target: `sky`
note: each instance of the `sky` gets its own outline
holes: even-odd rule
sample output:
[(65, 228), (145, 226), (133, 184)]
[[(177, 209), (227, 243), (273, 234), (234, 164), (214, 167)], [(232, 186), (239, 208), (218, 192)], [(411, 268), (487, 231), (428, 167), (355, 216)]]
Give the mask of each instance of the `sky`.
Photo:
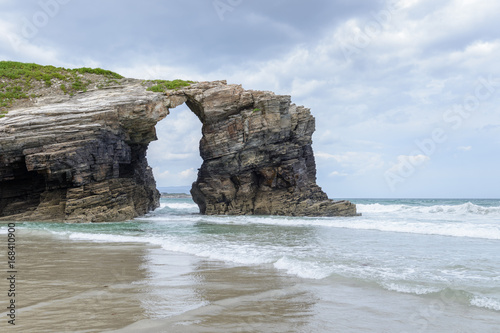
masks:
[[(278, 94), (291, 95), (293, 103), (309, 107), (316, 120), (316, 131), (312, 138), (317, 167), (317, 182), (331, 198), (500, 198), (500, 11), (500, 0), (308, 0), (152, 0), (148, 1), (116, 0), (0, 0), (0, 60), (11, 60), (66, 67), (99, 67), (115, 71), (127, 77), (150, 79), (226, 80), (230, 83), (242, 84), (245, 89), (270, 90)], [(198, 143), (201, 136), (201, 122), (184, 106), (179, 106), (157, 126), (159, 140), (150, 144), (148, 158), (159, 186), (179, 186), (192, 184), (202, 160), (199, 156)]]

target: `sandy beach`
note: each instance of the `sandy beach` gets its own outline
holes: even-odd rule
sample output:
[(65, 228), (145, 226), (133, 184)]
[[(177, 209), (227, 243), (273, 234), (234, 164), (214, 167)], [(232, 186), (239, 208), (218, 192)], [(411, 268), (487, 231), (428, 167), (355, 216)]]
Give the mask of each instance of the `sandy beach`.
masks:
[[(321, 280), (302, 279), (265, 265), (242, 266), (163, 250), (159, 247), (137, 243), (104, 243), (72, 240), (37, 230), (22, 230), (18, 231), (18, 265), (16, 299), (16, 326), (7, 325), (7, 311), (2, 313), (1, 330), (7, 332), (213, 332), (431, 332), (447, 331), (460, 332), (494, 332), (495, 318), (482, 310), (413, 295), (406, 295), (364, 285), (355, 280), (343, 279), (338, 277)], [(1, 290), (7, 290), (7, 279), (2, 279)], [(3, 296), (2, 309), (8, 303)]]
[[(102, 244), (86, 242), (73, 242), (32, 231), (20, 230), (17, 233), (17, 252), (16, 315), (15, 326), (7, 324), (6, 312), (2, 311), (2, 320), (0, 327), (10, 332), (98, 332), (132, 323), (145, 317), (139, 301), (141, 292), (132, 283), (145, 279), (145, 270), (141, 268), (146, 249), (141, 244)], [(2, 279), (1, 289), (6, 291), (5, 279)], [(4, 296), (1, 300), (3, 306), (7, 300)]]
[[(7, 312), (3, 312), (0, 327), (11, 332), (104, 332), (113, 330), (137, 332), (214, 332), (219, 327), (231, 332), (259, 331), (271, 326), (293, 327), (298, 328), (306, 324), (313, 304), (313, 296), (297, 288), (297, 279), (280, 275), (276, 270), (245, 267), (230, 267), (221, 262), (201, 260), (192, 256), (166, 252), (161, 249), (136, 243), (102, 243), (73, 241), (36, 231), (20, 230), (18, 234), (18, 262), (15, 327), (6, 323)], [(5, 291), (8, 287), (3, 279), (0, 287)], [(119, 330), (134, 323), (131, 327)], [(2, 305), (6, 304), (4, 297)]]

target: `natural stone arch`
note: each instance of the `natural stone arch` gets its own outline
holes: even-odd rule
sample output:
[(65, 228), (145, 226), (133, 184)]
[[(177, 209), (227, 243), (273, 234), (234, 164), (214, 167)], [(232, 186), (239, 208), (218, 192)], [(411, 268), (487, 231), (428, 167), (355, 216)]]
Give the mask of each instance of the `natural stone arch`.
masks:
[(127, 220), (144, 214), (159, 206), (159, 196), (151, 169), (147, 164), (146, 153), (149, 143), (156, 139), (155, 125), (169, 114), (169, 109), (185, 103), (198, 117), (202, 123), (202, 138), (200, 144), (200, 152), (203, 162), (191, 192), (202, 214), (270, 214), (274, 215), (349, 216), (356, 214), (356, 206), (346, 201), (336, 202), (328, 199), (326, 195), (316, 184), (316, 169), (311, 144), (315, 121), (308, 108), (291, 104), (290, 96), (280, 96), (270, 92), (244, 90), (240, 85), (228, 85), (225, 81), (203, 82), (176, 90), (169, 90), (164, 93), (148, 92), (140, 80), (123, 80), (120, 86), (87, 92), (73, 97), (61, 96), (38, 101), (38, 106), (13, 110), (0, 121), (0, 219), (7, 220), (90, 221), (94, 222)]

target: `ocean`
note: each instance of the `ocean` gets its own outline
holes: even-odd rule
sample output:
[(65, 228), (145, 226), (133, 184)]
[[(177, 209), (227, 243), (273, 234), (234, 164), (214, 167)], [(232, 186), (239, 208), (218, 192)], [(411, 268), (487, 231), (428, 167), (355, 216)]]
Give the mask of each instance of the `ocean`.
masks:
[[(261, 270), (294, 282), (290, 285), (273, 287), (273, 293), (259, 296), (271, 303), (274, 298), (284, 298), (288, 287), (294, 295), (294, 305), (273, 320), (294, 322), (283, 326), (258, 326), (258, 320), (245, 320), (245, 326), (219, 326), (219, 332), (274, 331), (313, 332), (442, 332), (500, 332), (500, 199), (352, 199), (362, 216), (352, 217), (203, 216), (199, 215), (197, 205), (190, 199), (162, 199), (160, 208), (144, 217), (129, 222), (89, 224), (18, 223), (17, 228), (22, 231), (49, 233), (54, 238), (62, 238), (72, 242), (113, 243), (144, 243), (153, 249), (141, 267), (148, 272), (147, 288), (152, 296), (141, 303), (149, 320), (162, 320), (188, 313), (210, 305), (211, 300), (199, 294), (199, 286), (204, 283), (193, 279), (198, 268), (185, 265), (174, 274), (168, 263), (169, 256), (180, 255), (199, 261), (210, 262), (226, 269), (245, 269), (240, 278), (259, 280)], [(191, 288), (175, 288), (186, 283), (180, 276), (190, 276)], [(201, 322), (191, 319), (183, 321), (193, 327)], [(222, 276), (217, 285), (224, 290), (225, 281)], [(266, 316), (270, 309), (262, 310), (261, 316)], [(260, 313), (254, 313), (249, 318), (257, 318)], [(2, 233), (6, 233), (6, 226), (1, 226)], [(175, 283), (168, 279), (176, 275)]]

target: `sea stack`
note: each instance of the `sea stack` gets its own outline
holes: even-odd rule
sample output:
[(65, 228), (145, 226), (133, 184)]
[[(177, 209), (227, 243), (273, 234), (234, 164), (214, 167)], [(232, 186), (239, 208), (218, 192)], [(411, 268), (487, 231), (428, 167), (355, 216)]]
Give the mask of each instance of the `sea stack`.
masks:
[(356, 215), (356, 206), (346, 201), (331, 201), (316, 183), (316, 167), (312, 147), (312, 135), (315, 129), (315, 120), (308, 109), (291, 103), (291, 96), (276, 95), (268, 91), (255, 91), (243, 89), (241, 85), (227, 85), (225, 81), (197, 83), (180, 91), (167, 92), (167, 99), (172, 98), (178, 103), (181, 99), (195, 113), (203, 124), (200, 151), (203, 162), (191, 191), (194, 201), (199, 205), (201, 214), (214, 215), (218, 214), (241, 215), (247, 214), (264, 215), (312, 216), (349, 216)]

